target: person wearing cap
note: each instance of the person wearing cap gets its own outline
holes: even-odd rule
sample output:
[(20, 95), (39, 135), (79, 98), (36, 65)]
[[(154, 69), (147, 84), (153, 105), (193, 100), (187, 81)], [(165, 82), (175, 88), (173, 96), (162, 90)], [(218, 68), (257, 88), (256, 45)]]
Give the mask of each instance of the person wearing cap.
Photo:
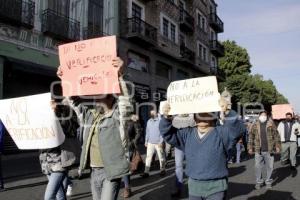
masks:
[(228, 179), (227, 156), (227, 151), (235, 145), (238, 139), (245, 130), (245, 125), (235, 118), (227, 119), (225, 113), (223, 116), (223, 126), (216, 126), (217, 117), (217, 113), (202, 113), (194, 114), (194, 118), (196, 123), (195, 127), (190, 127), (178, 129), (172, 125), (172, 116), (169, 116), (170, 106), (169, 104), (165, 104), (163, 110), (164, 115), (163, 116), (160, 123), (160, 131), (165, 141), (184, 151), (186, 159), (186, 174), (189, 178), (188, 183), (190, 200), (206, 200), (211, 199), (218, 200), (222, 200), (226, 198), (226, 192), (228, 188)]
[[(268, 116), (266, 111), (262, 111), (259, 115), (258, 121), (250, 127), (249, 136), (248, 147), (248, 151), (250, 155), (255, 154), (255, 167), (256, 183), (255, 188), (259, 190), (265, 181), (267, 190), (272, 188), (272, 178), (271, 178), (274, 166), (274, 153), (280, 153), (280, 139), (274, 123)], [(265, 166), (267, 173), (266, 177), (264, 182), (262, 175), (262, 170)]]
[(296, 163), (297, 143), (297, 136), (299, 133), (300, 128), (300, 124), (297, 122), (293, 120), (293, 114), (291, 113), (286, 113), (286, 119), (280, 122), (278, 126), (278, 131), (280, 135), (281, 144), (282, 148), (281, 157), (281, 162), (284, 166), (288, 161), (288, 159), (290, 160), (291, 168), (295, 176), (296, 171), (297, 171), (296, 167)]

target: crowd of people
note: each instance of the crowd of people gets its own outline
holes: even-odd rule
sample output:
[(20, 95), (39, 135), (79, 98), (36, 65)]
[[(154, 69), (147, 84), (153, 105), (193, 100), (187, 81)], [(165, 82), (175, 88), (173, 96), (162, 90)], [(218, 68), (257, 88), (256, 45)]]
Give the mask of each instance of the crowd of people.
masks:
[[(274, 166), (274, 154), (281, 154), (281, 162), (284, 166), (289, 163), (295, 177), (297, 173), (296, 166), (297, 138), (300, 131), (300, 124), (291, 113), (286, 113), (286, 119), (279, 122), (274, 121), (266, 111), (260, 112), (257, 120), (251, 123), (241, 120), (236, 112), (232, 110), (229, 102), (224, 99), (220, 99), (221, 112), (199, 113), (173, 116), (169, 115), (170, 105), (166, 103), (159, 115), (156, 110), (151, 110), (149, 119), (145, 127), (141, 126), (138, 116), (128, 111), (127, 107), (131, 101), (124, 95), (125, 85), (121, 83), (123, 93), (117, 97), (113, 95), (95, 96), (88, 101), (81, 101), (77, 98), (63, 98), (61, 87), (54, 88), (51, 102), (51, 106), (60, 123), (66, 138), (63, 144), (55, 148), (41, 150), (39, 157), (43, 174), (47, 175), (48, 181), (44, 197), (45, 200), (66, 200), (66, 196), (71, 194), (72, 182), (68, 176), (68, 171), (79, 164), (78, 175), (81, 176), (86, 170), (90, 170), (90, 184), (93, 200), (116, 200), (123, 180), (124, 186), (123, 198), (131, 197), (130, 175), (139, 171), (144, 162), (143, 170), (140, 174), (141, 178), (148, 178), (154, 156), (158, 156), (160, 168), (160, 176), (165, 176), (167, 159), (171, 157), (170, 150), (174, 146), (176, 185), (171, 197), (180, 197), (184, 186), (184, 171), (188, 179), (188, 191), (190, 200), (222, 200), (226, 198), (228, 189), (228, 164), (234, 161), (240, 164), (242, 147), (248, 156), (254, 155), (256, 183), (255, 188), (259, 189), (265, 184), (268, 189), (272, 188), (272, 173)], [(143, 140), (146, 151), (146, 161), (142, 161), (139, 142)], [(121, 68), (123, 63), (119, 58), (113, 64), (116, 68)], [(0, 188), (4, 187), (0, 169)], [(267, 172), (266, 177), (262, 177), (262, 171), (265, 167)]]

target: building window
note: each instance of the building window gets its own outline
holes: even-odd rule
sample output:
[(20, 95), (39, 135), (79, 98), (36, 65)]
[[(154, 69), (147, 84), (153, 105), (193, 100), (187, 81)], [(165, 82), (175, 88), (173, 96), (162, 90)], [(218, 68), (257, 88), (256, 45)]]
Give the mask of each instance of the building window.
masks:
[(149, 70), (149, 58), (143, 55), (130, 51), (128, 53), (128, 59), (127, 64), (128, 68), (129, 68), (144, 72), (148, 72)]
[(181, 34), (180, 35), (180, 40), (179, 38), (180, 45), (186, 46), (186, 39), (185, 35)]
[(172, 42), (177, 43), (178, 32), (178, 28), (177, 24), (173, 22), (173, 21), (162, 15), (161, 18), (161, 34), (165, 37), (166, 37), (172, 41)]
[(156, 75), (162, 77), (166, 78), (170, 80), (171, 78), (171, 67), (168, 65), (164, 63), (158, 61), (156, 64)]
[(128, 3), (128, 18), (138, 18), (144, 20), (145, 20), (145, 5), (136, 0), (129, 0)]
[(198, 10), (197, 11), (197, 23), (198, 27), (205, 32), (207, 31), (207, 20), (205, 16)]
[(206, 46), (199, 42), (198, 45), (198, 57), (202, 58), (200, 59), (206, 62), (208, 62), (208, 48)]
[(132, 17), (135, 17), (141, 19), (142, 17), (142, 7), (138, 6), (136, 3), (132, 2)]
[(104, 33), (103, 32), (103, 0), (99, 1), (91, 0), (89, 0), (88, 9), (88, 30), (86, 30), (88, 35), (93, 35), (93, 36)]
[(181, 80), (188, 79), (189, 78), (189, 74), (188, 73), (184, 71), (179, 69), (180, 70), (177, 70), (176, 76), (176, 80)]
[(211, 57), (211, 67), (213, 68), (217, 68), (217, 61), (216, 57), (212, 56)]
[(167, 19), (163, 18), (163, 35), (166, 37), (168, 37), (169, 33), (168, 35), (169, 27), (169, 21)]
[(48, 0), (48, 8), (55, 11), (64, 16), (69, 17), (70, 5), (70, 0), (63, 0), (65, 1), (59, 0)]
[(210, 33), (210, 40), (217, 40), (217, 35), (211, 28)]
[(176, 41), (176, 26), (175, 25), (171, 23), (171, 41), (175, 43)]

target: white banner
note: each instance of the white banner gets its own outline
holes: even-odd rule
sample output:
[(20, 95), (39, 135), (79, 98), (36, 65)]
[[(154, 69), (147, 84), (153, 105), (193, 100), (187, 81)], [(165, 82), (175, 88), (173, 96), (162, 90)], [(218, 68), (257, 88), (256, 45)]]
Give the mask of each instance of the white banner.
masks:
[(217, 80), (215, 76), (207, 76), (209, 77), (196, 78), (178, 81), (172, 82), (169, 86), (167, 92), (167, 100), (170, 105), (171, 109), (169, 114), (173, 115), (180, 114), (203, 113), (210, 112), (216, 112), (221, 110), (219, 103), (220, 95), (218, 89)]
[(63, 133), (62, 129), (59, 123), (55, 118), (54, 112), (51, 108), (50, 103), (51, 97), (50, 93), (41, 94), (17, 98), (8, 99), (4, 100), (0, 100), (0, 118), (14, 141), (19, 149), (44, 149), (53, 148), (59, 146), (64, 141), (65, 137)]

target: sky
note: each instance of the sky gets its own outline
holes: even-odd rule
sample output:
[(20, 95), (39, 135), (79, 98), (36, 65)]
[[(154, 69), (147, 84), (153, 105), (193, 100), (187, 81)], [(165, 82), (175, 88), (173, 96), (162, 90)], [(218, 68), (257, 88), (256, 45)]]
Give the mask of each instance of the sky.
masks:
[(250, 61), (252, 65), (252, 74), (260, 73), (266, 79), (270, 79), (273, 81), (280, 93), (287, 97), (296, 112), (300, 113), (300, 0), (215, 0), (218, 5), (217, 10), (219, 16), (224, 23), (224, 33), (219, 34), (219, 40), (223, 41), (228, 39), (235, 40), (237, 44), (247, 49), (250, 56)]

